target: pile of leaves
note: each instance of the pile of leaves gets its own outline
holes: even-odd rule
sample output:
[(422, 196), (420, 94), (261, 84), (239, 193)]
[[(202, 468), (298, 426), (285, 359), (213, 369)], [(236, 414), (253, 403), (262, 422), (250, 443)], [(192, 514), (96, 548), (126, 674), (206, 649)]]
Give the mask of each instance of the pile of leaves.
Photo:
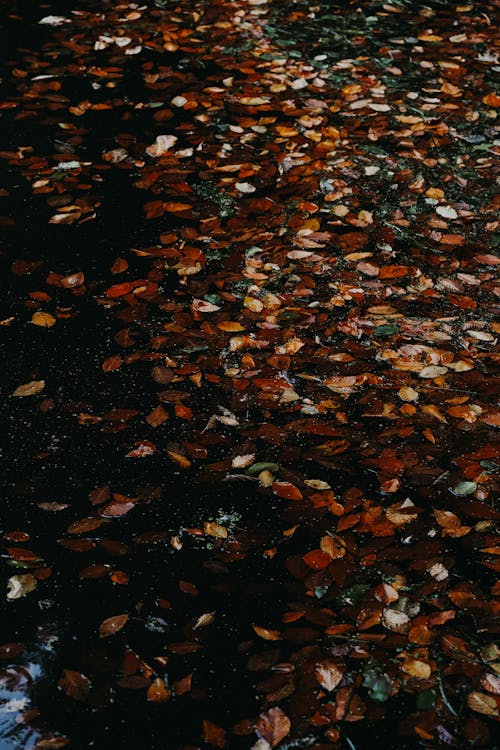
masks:
[(2, 262), (9, 287), (2, 300), (0, 337), (9, 366), (2, 398), (6, 420), (4, 553), (7, 613), (0, 680), (12, 747), (108, 747), (110, 726), (121, 747), (156, 747), (168, 728), (170, 747), (338, 750), (369, 747), (494, 747), (494, 728), (500, 714), (500, 649), (494, 642), (498, 599), (498, 512), (493, 503), (498, 462), (496, 405), (498, 219), (493, 177), (498, 147), (494, 132), (500, 98), (494, 91), (493, 7), (488, 2), (450, 3), (217, 0), (57, 4), (27, 10), (12, 3), (3, 20), (5, 47), (0, 111), (3, 127)]

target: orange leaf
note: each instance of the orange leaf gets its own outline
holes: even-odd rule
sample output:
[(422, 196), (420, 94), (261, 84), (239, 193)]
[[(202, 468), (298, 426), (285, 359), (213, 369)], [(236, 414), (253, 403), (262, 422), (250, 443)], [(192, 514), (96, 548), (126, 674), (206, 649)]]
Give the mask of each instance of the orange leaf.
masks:
[(379, 278), (395, 278), (404, 276), (409, 273), (409, 269), (407, 266), (399, 265), (390, 265), (386, 266), (382, 266), (380, 269)]
[(273, 492), (281, 498), (289, 500), (302, 500), (303, 498), (302, 494), (298, 488), (294, 485), (288, 482), (279, 481), (272, 483), (272, 488)]
[(331, 563), (332, 559), (330, 555), (320, 549), (315, 549), (305, 554), (303, 557), (304, 562), (311, 568), (315, 570), (321, 570), (327, 567)]
[(275, 641), (282, 640), (282, 633), (277, 630), (273, 630), (265, 628), (256, 625), (252, 625), (253, 629), (258, 636), (265, 640), (271, 641)]
[(153, 702), (159, 703), (160, 702), (166, 702), (170, 697), (171, 691), (166, 688), (164, 680), (160, 678), (156, 678), (150, 685), (147, 691), (147, 700)]
[(221, 321), (216, 325), (222, 331), (231, 333), (238, 332), (245, 330), (244, 326), (237, 322), (231, 321)]

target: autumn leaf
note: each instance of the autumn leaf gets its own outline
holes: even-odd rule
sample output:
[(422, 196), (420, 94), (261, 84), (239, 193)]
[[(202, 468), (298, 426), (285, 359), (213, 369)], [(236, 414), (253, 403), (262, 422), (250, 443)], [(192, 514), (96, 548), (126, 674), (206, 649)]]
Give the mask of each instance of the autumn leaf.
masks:
[(47, 328), (50, 328), (55, 325), (56, 321), (55, 317), (48, 313), (42, 312), (37, 312), (33, 314), (31, 321), (34, 325)]
[(467, 695), (467, 704), (470, 709), (478, 713), (489, 716), (495, 717), (499, 716), (499, 709), (496, 701), (493, 697), (481, 692), (473, 691)]
[(330, 660), (329, 660), (316, 664), (315, 671), (315, 676), (317, 681), (323, 688), (329, 692), (333, 691), (340, 683), (343, 677), (343, 672), (339, 668), (336, 663)]
[(204, 741), (210, 745), (220, 748), (225, 748), (227, 743), (226, 731), (221, 727), (214, 723), (208, 720), (203, 720), (203, 731), (202, 736)]
[(77, 701), (84, 702), (87, 698), (91, 687), (90, 680), (80, 672), (73, 670), (64, 669), (58, 684), (67, 695)]
[(273, 641), (281, 640), (283, 636), (281, 632), (277, 630), (268, 629), (257, 625), (252, 625), (253, 629), (258, 636), (264, 640)]
[(153, 157), (158, 157), (167, 154), (176, 143), (178, 139), (173, 135), (158, 135), (154, 143), (146, 148), (146, 153)]
[(123, 628), (127, 622), (129, 618), (129, 614), (123, 614), (110, 617), (104, 620), (100, 625), (99, 629), (99, 633), (101, 638), (108, 637), (113, 635)]
[(269, 743), (272, 748), (276, 747), (283, 739), (289, 735), (291, 727), (291, 722), (287, 715), (278, 707), (271, 707), (267, 712), (261, 713), (256, 723), (255, 728), (258, 735)]
[(104, 523), (102, 519), (95, 517), (91, 516), (71, 523), (66, 531), (70, 534), (76, 534), (87, 533), (93, 531), (97, 529)]
[(25, 384), (18, 386), (15, 390), (12, 395), (18, 397), (25, 397), (35, 395), (41, 392), (45, 387), (45, 383), (44, 379), (39, 381), (31, 381)]
[(160, 678), (155, 678), (148, 688), (147, 693), (147, 700), (152, 702), (159, 703), (166, 702), (169, 698), (172, 692), (166, 688), (164, 680)]
[(35, 577), (29, 573), (13, 575), (8, 581), (8, 587), (7, 598), (13, 600), (21, 598), (32, 592), (37, 587), (38, 583)]
[(272, 485), (273, 492), (281, 498), (289, 500), (302, 500), (303, 498), (301, 491), (294, 485), (288, 482), (279, 481), (275, 481)]

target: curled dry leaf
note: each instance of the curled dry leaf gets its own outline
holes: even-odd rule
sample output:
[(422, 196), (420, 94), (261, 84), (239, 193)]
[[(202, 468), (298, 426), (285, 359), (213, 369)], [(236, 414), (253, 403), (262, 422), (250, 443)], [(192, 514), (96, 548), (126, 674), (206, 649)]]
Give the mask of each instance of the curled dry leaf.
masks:
[(282, 640), (283, 636), (281, 632), (277, 630), (269, 629), (259, 626), (253, 625), (253, 629), (257, 635), (261, 638), (265, 640), (272, 641), (277, 641)]
[(7, 598), (13, 600), (21, 598), (32, 592), (37, 587), (38, 583), (35, 577), (29, 573), (24, 574), (13, 575), (7, 582), (8, 586)]
[(37, 312), (33, 314), (31, 321), (34, 325), (41, 327), (50, 328), (56, 324), (56, 318), (52, 315), (45, 312)]
[(146, 148), (146, 152), (149, 156), (154, 157), (159, 157), (169, 153), (171, 149), (176, 143), (178, 139), (173, 135), (159, 135), (154, 143)]
[(388, 629), (398, 633), (403, 633), (407, 631), (409, 625), (410, 619), (407, 614), (399, 610), (391, 608), (387, 608), (383, 610), (382, 619), (382, 624)]
[(227, 528), (221, 525), (216, 522), (205, 522), (204, 526), (204, 530), (205, 534), (221, 539), (226, 539), (228, 536), (228, 532)]
[(69, 289), (76, 288), (80, 286), (84, 283), (85, 278), (83, 272), (76, 272), (61, 279), (61, 284), (64, 288)]

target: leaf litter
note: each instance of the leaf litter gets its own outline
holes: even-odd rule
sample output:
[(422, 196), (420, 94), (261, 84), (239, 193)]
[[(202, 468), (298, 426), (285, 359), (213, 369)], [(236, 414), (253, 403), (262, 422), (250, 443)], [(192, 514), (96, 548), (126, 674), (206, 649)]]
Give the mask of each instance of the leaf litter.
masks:
[[(498, 211), (492, 177), (498, 152), (495, 128), (499, 99), (494, 91), (493, 8), (489, 3), (357, 3), (258, 0), (169, 4), (161, 0), (146, 5), (79, 3), (71, 11), (50, 3), (34, 18), (12, 11), (2, 23), (11, 36), (1, 108), (8, 136), (0, 156), (9, 171), (2, 189), (5, 273), (10, 282), (0, 321), (10, 367), (5, 411), (13, 427), (4, 529), (6, 602), (15, 624), (0, 649), (2, 683), (41, 704), (15, 718), (18, 741), (32, 735), (39, 750), (81, 741), (104, 747), (108, 739), (85, 718), (88, 707), (104, 716), (117, 706), (123, 719), (122, 747), (144, 745), (144, 725), (153, 748), (167, 723), (176, 748), (335, 748), (444, 746), (492, 748), (500, 704), (494, 618), (498, 605), (498, 512), (493, 503), (498, 462), (495, 392)], [(26, 641), (33, 637), (50, 686), (33, 692)], [(74, 646), (51, 630), (56, 603)]]

